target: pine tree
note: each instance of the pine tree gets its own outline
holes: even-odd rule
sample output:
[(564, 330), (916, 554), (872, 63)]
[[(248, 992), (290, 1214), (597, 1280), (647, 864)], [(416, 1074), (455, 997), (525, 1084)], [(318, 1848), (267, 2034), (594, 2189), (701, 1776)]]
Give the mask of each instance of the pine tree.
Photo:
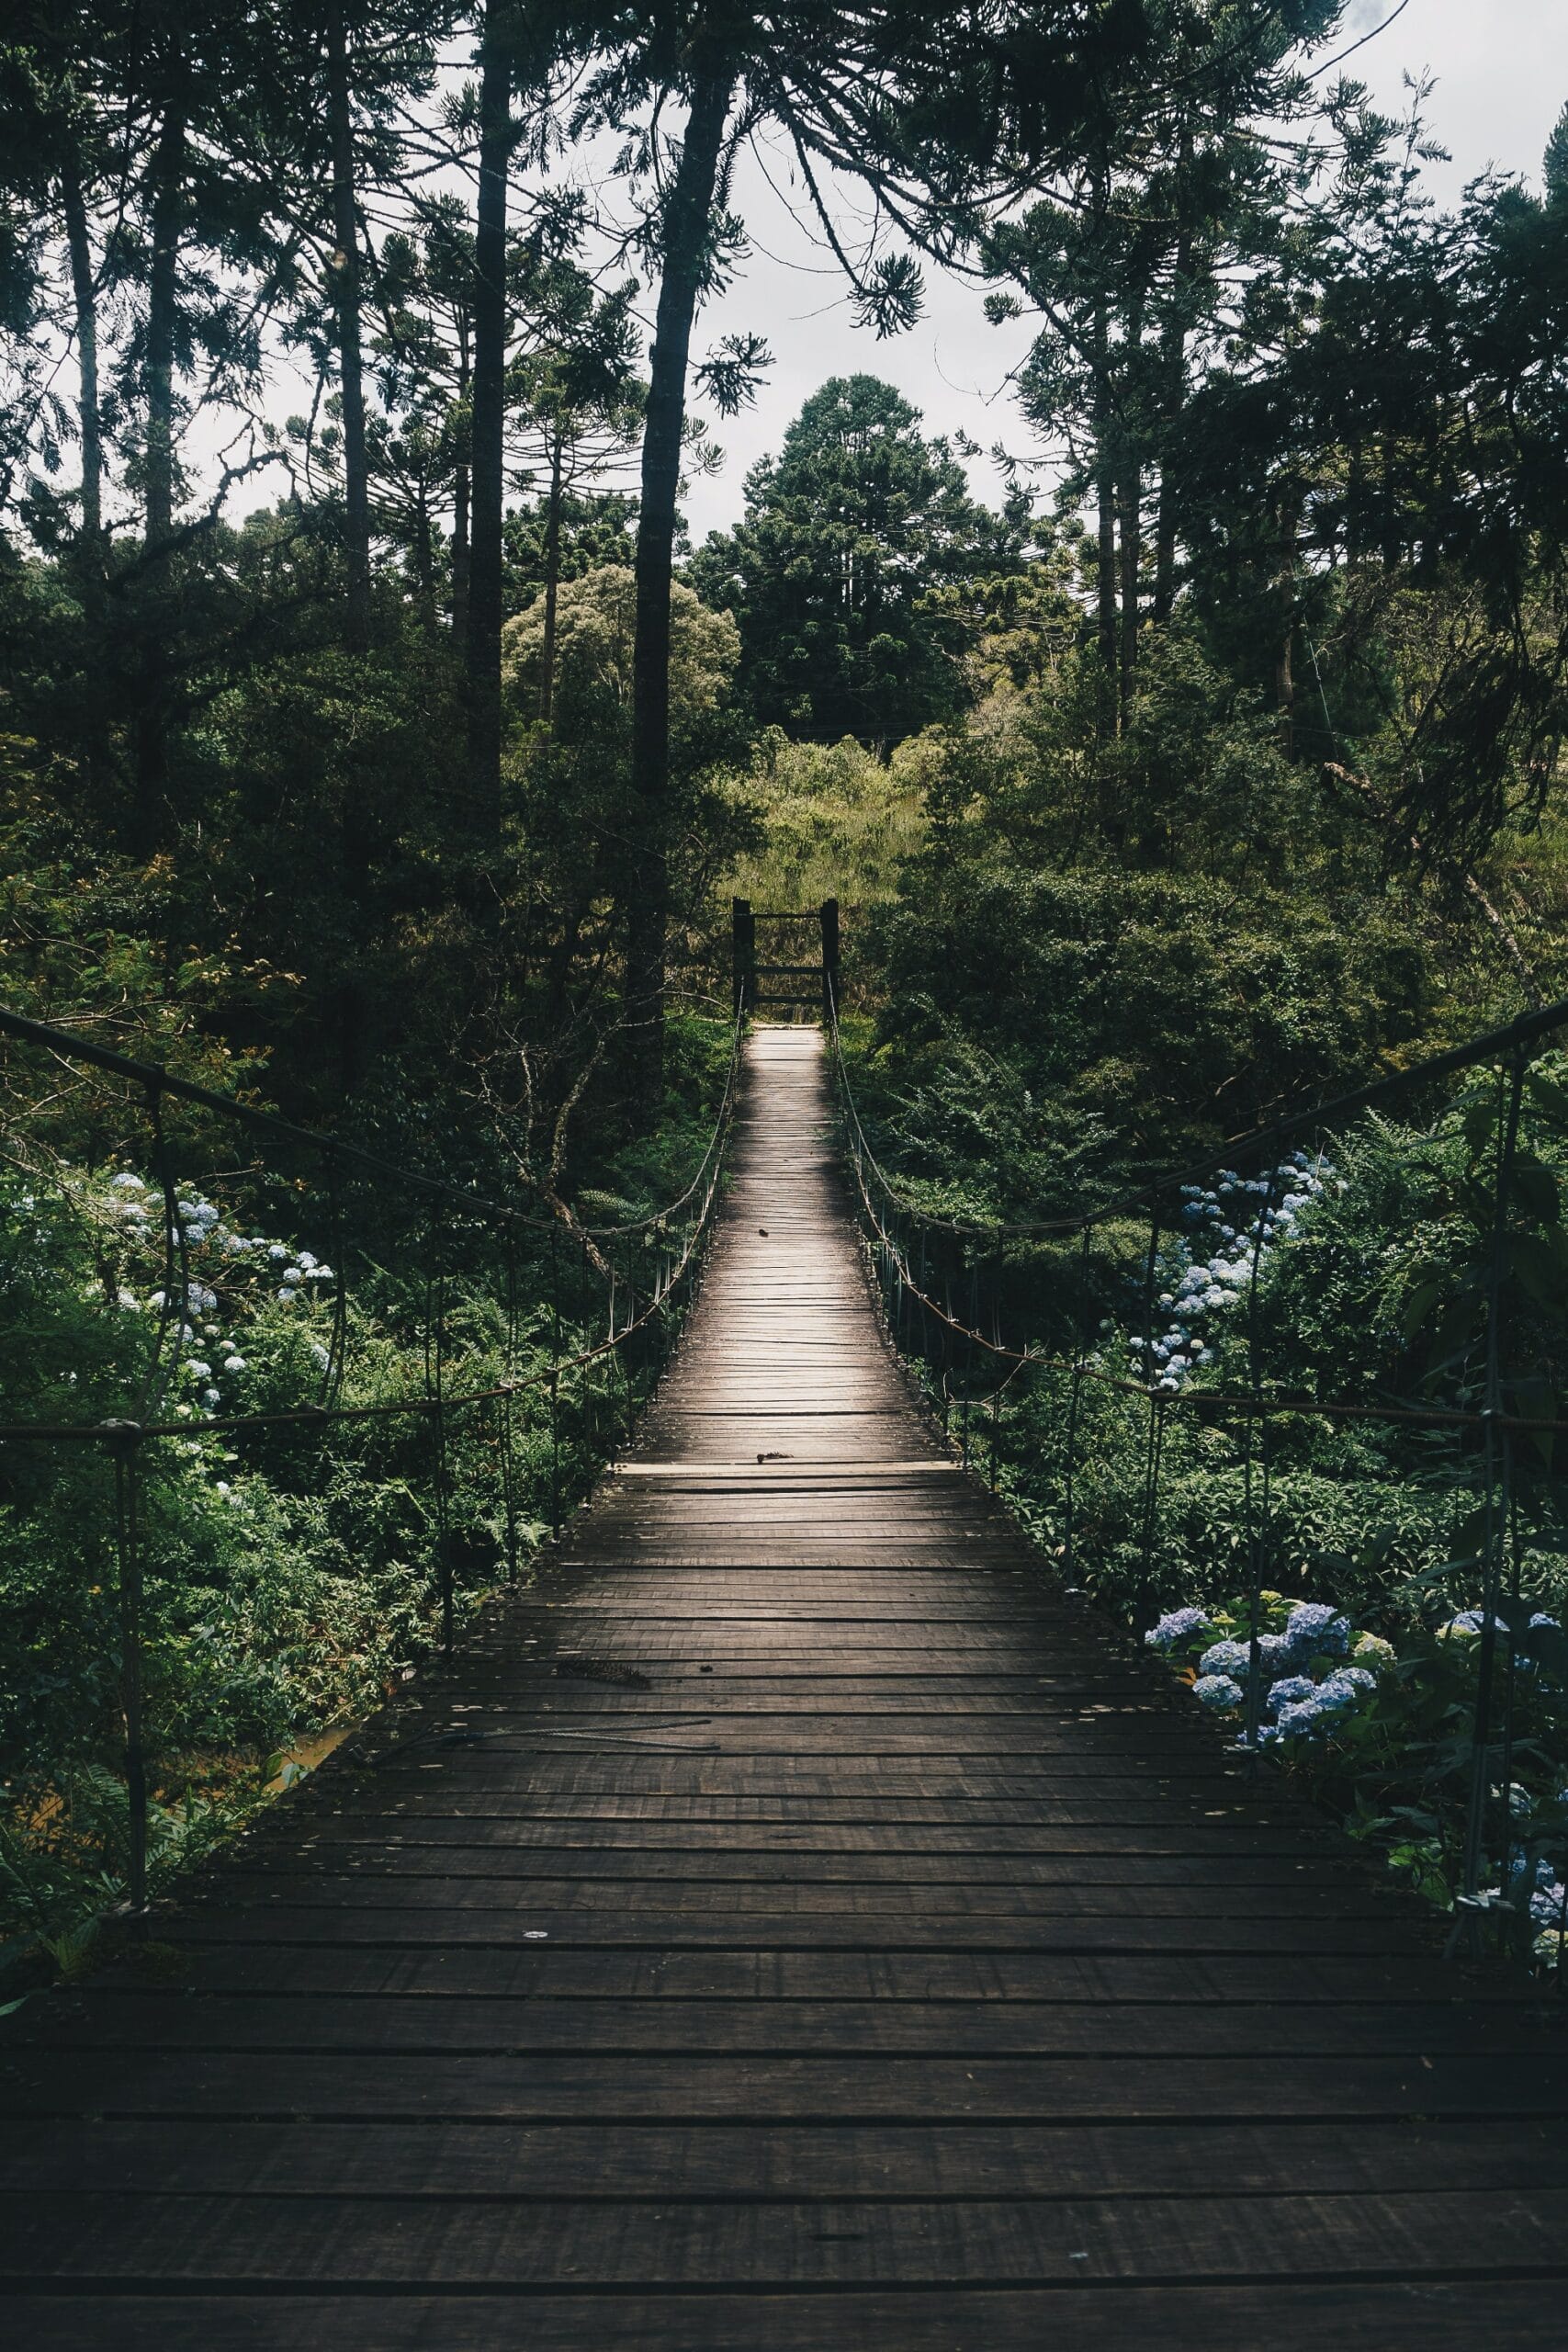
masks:
[(786, 432), (779, 456), (758, 464), (746, 478), (746, 517), (732, 534), (713, 535), (692, 565), (692, 575), (709, 601), (734, 610), (741, 627), (745, 686), (756, 718), (818, 741), (851, 735), (882, 750), (930, 722), (951, 716), (964, 703), (963, 631), (941, 593), (1021, 565), (1022, 517), (1002, 520), (974, 501), (951, 444), (921, 435), (919, 413), (891, 386), (869, 375), (832, 379), (815, 392)]

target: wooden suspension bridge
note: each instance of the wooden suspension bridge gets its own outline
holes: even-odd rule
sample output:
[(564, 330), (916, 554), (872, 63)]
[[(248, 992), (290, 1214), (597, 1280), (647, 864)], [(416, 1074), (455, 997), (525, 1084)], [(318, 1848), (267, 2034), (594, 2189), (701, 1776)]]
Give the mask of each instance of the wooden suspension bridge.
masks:
[(840, 1184), (818, 1032), (754, 1030), (727, 1204), (689, 1329), (630, 1453), (606, 1477), (539, 1583), (485, 1614), (473, 1636), (160, 1913), (144, 1962), (22, 2008), (0, 2046), (6, 2341), (51, 2352), (638, 2346), (638, 2352), (991, 2352), (1143, 2346), (1171, 2352), (1556, 2350), (1568, 2336), (1568, 2063), (1549, 2010), (1506, 1973), (1461, 1975), (1438, 1958), (1431, 1916), (1377, 1879), (1265, 1776), (1250, 1780), (1168, 1677), (1054, 1586), (1040, 1556), (943, 1449), (885, 1341)]

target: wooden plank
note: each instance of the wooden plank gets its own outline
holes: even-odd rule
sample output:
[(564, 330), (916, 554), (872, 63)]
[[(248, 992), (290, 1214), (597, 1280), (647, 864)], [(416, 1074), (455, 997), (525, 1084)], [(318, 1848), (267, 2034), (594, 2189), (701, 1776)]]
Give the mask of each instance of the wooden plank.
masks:
[[(307, 2132), (276, 2122), (183, 2119), (172, 2122), (98, 2120), (61, 2125), (30, 2148), (15, 2136), (0, 2145), (0, 2192), (322, 2196), (349, 2199), (368, 2193), (438, 2200), (469, 2198), (786, 2198), (805, 2202), (852, 2197), (1179, 2197), (1192, 2188), (1192, 2131), (1181, 2122), (928, 2125), (846, 2123), (517, 2124), (315, 2120)], [(1213, 2179), (1237, 2199), (1261, 2192), (1332, 2194), (1568, 2188), (1568, 2153), (1559, 2130), (1529, 2119), (1372, 2120), (1206, 2124), (1202, 2136)]]
[[(878, 1949), (610, 1948), (546, 1942), (416, 1948), (317, 1942), (287, 1949), (243, 1941), (159, 1948), (158, 1965), (191, 1991), (263, 1992), (279, 1997), (396, 1993), (423, 1998), (532, 1999), (711, 1998), (743, 2002), (815, 2000), (1067, 2001), (1093, 2006), (1155, 2002), (1237, 2013), (1256, 2004), (1288, 2003), (1302, 2008), (1348, 2002), (1400, 2007), (1419, 2001), (1532, 2007), (1539, 2028), (1540, 2006), (1514, 1976), (1495, 1972), (1478, 1985), (1463, 1984), (1433, 1956), (1385, 1958), (1106, 1953)], [(90, 2002), (140, 1988), (123, 1966), (95, 1984)], [(14, 2032), (18, 2041), (39, 2030), (52, 2004), (33, 2004)], [(1171, 2020), (1170, 2046), (1183, 2047), (1187, 2017)]]
[(506, 1951), (533, 1935), (584, 1949), (669, 1950), (682, 1947), (782, 1951), (857, 1950), (874, 1952), (916, 1949), (931, 1952), (1160, 1953), (1393, 1957), (1432, 1949), (1391, 1905), (1387, 1919), (1329, 1917), (1219, 1918), (1204, 1914), (1163, 1919), (1134, 1911), (1120, 1917), (935, 1917), (911, 1910), (877, 1915), (774, 1910), (718, 1916), (704, 1912), (534, 1909), (512, 1914), (478, 1910), (364, 1909), (276, 1904), (187, 1909), (175, 1916), (168, 1931), (184, 1946), (247, 1941), (259, 1946), (374, 1945), (391, 1950), (447, 1949), (477, 1945)]
[(277, 2352), (278, 2346), (332, 2346), (335, 2352), (489, 2352), (522, 2340), (531, 2352), (604, 2352), (607, 2345), (635, 2346), (637, 2352), (1042, 2352), (1042, 2346), (1070, 2345), (1073, 2352), (1127, 2352), (1130, 2346), (1157, 2346), (1161, 2352), (1561, 2352), (1561, 2290), (1554, 2283), (1434, 2279), (1229, 2287), (999, 2290), (978, 2282), (960, 2288), (778, 2293), (664, 2292), (470, 2293), (441, 2297), (412, 2291), (313, 2294), (308, 2290), (223, 2295), (16, 2296), (8, 2308), (25, 2352)]
[(1297, 2061), (1191, 2058), (949, 2058), (934, 2049), (905, 2058), (598, 2052), (555, 2048), (519, 2059), (504, 2053), (381, 2054), (373, 2064), (331, 2053), (193, 2052), (174, 2065), (159, 2052), (103, 2051), (71, 2049), (13, 2052), (0, 2079), (0, 2112), (17, 2120), (95, 2114), (118, 2118), (197, 2116), (547, 2121), (857, 2120), (893, 2123), (1180, 2120), (1198, 2115), (1213, 2120), (1359, 2116), (1568, 2116), (1568, 2057), (1504, 2058), (1475, 2051)]
[(1329, 1886), (1227, 1884), (1124, 1885), (1112, 1883), (1030, 1886), (1015, 1878), (994, 1883), (956, 1882), (922, 1885), (917, 1894), (902, 1885), (818, 1884), (807, 1878), (675, 1881), (623, 1875), (609, 1882), (537, 1874), (517, 1878), (356, 1874), (321, 1868), (315, 1871), (214, 1871), (206, 1882), (205, 1902), (251, 1912), (273, 1908), (323, 1911), (342, 1919), (392, 1907), (408, 1916), (488, 1915), (499, 1924), (540, 1909), (631, 1918), (689, 1912), (705, 1923), (823, 1916), (841, 1921), (898, 1919), (916, 1899), (926, 1919), (979, 1922), (1145, 1919), (1295, 1922), (1300, 1917), (1404, 1925), (1404, 1909), (1389, 1892), (1331, 1878)]
[(1091, 2287), (1098, 2282), (1233, 2283), (1261, 2278), (1517, 2276), (1568, 2278), (1568, 2190), (1507, 2190), (1235, 2199), (886, 2201), (607, 2200), (452, 2201), (363, 2196), (350, 2208), (335, 2199), (24, 2195), (17, 2199), (0, 2272), (22, 2285), (46, 2278), (141, 2281), (153, 2244), (164, 2277), (210, 2288), (235, 2280), (359, 2285), (367, 2272), (389, 2284), (558, 2286), (591, 2276), (602, 2286), (748, 2285), (774, 2290), (899, 2278), (907, 2288), (978, 2276), (995, 2283)]
[[(356, 1998), (174, 1995), (129, 1990), (116, 1996), (54, 2002), (33, 2027), (30, 2047), (240, 2053), (269, 2051), (514, 2056), (528, 2052), (811, 2054), (1018, 2057), (1058, 2055), (1170, 2059), (1173, 2022), (1168, 2004), (1082, 2002), (748, 1999), (533, 1997), (525, 2000), (363, 1996)], [(1260, 2002), (1233, 2008), (1207, 2005), (1179, 2021), (1183, 2057), (1334, 2059), (1365, 2052), (1379, 2056), (1538, 2052), (1540, 2018), (1523, 2005), (1481, 2007), (1466, 2003), (1290, 2005)]]

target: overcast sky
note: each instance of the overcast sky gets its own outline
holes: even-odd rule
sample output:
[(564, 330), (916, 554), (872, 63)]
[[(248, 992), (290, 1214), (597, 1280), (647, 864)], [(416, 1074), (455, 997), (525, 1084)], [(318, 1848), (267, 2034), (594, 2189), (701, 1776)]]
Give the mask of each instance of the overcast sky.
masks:
[[(774, 447), (806, 397), (829, 375), (864, 369), (895, 383), (936, 432), (964, 431), (987, 450), (995, 442), (1024, 453), (1028, 436), (1007, 391), (1007, 378), (1032, 339), (1025, 322), (998, 330), (985, 321), (979, 294), (958, 281), (928, 277), (927, 315), (911, 334), (881, 343), (852, 324), (839, 279), (759, 166), (748, 161), (738, 176), (736, 201), (753, 240), (753, 255), (731, 290), (700, 317), (694, 347), (700, 352), (725, 332), (746, 330), (766, 334), (777, 358), (754, 410), (716, 428), (728, 459), (719, 476), (693, 483), (684, 504), (694, 537), (731, 523), (741, 510), (743, 473), (755, 458)], [(1433, 192), (1441, 201), (1456, 197), (1463, 183), (1494, 164), (1537, 182), (1547, 138), (1568, 96), (1568, 0), (1407, 0), (1404, 8), (1343, 69), (1365, 80), (1382, 110), (1399, 115), (1407, 103), (1402, 76), (1429, 71), (1437, 79), (1429, 118), (1454, 161), (1430, 169)], [(1383, 22), (1395, 0), (1353, 0), (1349, 26), (1336, 47)], [(977, 494), (996, 496), (994, 469), (979, 459), (969, 469)]]

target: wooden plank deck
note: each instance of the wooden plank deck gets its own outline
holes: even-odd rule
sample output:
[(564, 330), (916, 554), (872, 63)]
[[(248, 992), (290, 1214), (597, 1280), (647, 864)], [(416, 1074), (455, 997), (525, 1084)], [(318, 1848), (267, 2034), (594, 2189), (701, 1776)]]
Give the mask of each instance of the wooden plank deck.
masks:
[(183, 1957), (171, 1984), (123, 1971), (25, 2008), (0, 2050), (6, 2342), (58, 2352), (634, 2346), (641, 2352), (1100, 2352), (1130, 2345), (1196, 2352), (1560, 2347), (1568, 2337), (1568, 2048), (1551, 2016), (1503, 1979), (1463, 1980), (1435, 1959), (1427, 1918), (1357, 1869), (1271, 1786), (1250, 1787), (1163, 1677), (1053, 1592), (1038, 1557), (941, 1451), (881, 1338), (836, 1177), (817, 1034), (757, 1034), (728, 1209), (690, 1330), (631, 1458), (606, 1480), (541, 1587), (491, 1613), (458, 1658), (288, 1800), (157, 1930)]

